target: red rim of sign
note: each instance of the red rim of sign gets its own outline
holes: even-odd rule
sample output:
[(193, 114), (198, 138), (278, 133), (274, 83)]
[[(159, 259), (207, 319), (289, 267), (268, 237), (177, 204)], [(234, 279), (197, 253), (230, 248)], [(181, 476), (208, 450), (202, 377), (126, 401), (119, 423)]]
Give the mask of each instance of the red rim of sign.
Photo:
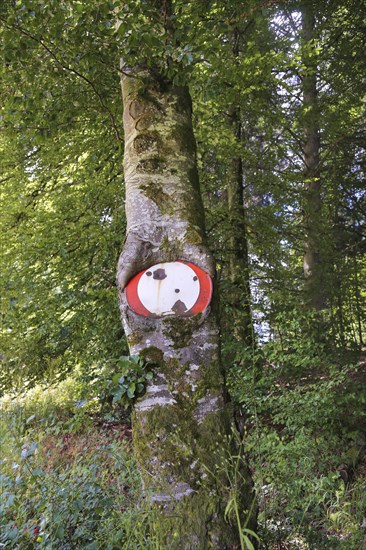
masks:
[[(187, 262), (182, 260), (177, 260), (177, 262), (183, 263), (192, 269), (197, 276), (200, 284), (200, 293), (194, 305), (182, 316), (187, 317), (192, 316), (202, 312), (207, 308), (211, 300), (213, 287), (211, 277), (203, 270), (191, 262)], [(139, 281), (146, 271), (152, 268), (150, 267), (139, 273), (130, 280), (126, 286), (126, 296), (128, 304), (135, 313), (147, 317), (164, 317), (153, 313), (146, 309), (140, 300), (137, 290)]]

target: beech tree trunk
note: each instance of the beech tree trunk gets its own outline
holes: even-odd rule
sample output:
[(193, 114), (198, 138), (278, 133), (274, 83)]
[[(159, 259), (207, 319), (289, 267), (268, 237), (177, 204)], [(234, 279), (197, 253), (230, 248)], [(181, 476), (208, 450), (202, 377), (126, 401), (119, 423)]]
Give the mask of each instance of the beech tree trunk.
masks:
[(230, 480), (224, 472), (226, 461), (235, 448), (230, 441), (232, 427), (230, 406), (226, 402), (223, 375), (220, 365), (219, 333), (214, 311), (214, 303), (201, 314), (190, 317), (179, 316), (147, 317), (135, 313), (129, 306), (124, 289), (131, 277), (155, 264), (180, 260), (191, 262), (202, 269), (214, 280), (215, 272), (214, 260), (205, 242), (204, 217), (196, 165), (195, 142), (192, 129), (190, 96), (187, 88), (176, 86), (153, 71), (137, 69), (122, 78), (125, 142), (124, 171), (126, 190), (127, 236), (118, 266), (118, 282), (122, 320), (131, 353), (140, 355), (154, 367), (154, 378), (143, 397), (136, 402), (133, 415), (134, 446), (147, 497), (160, 509), (163, 518), (157, 529), (162, 544), (170, 548), (234, 548), (239, 541), (237, 527), (224, 521), (224, 508), (235, 490), (244, 524), (253, 529), (255, 520), (251, 482), (245, 466), (241, 464), (239, 478)]
[(315, 18), (311, 1), (305, 2), (302, 12), (303, 40), (303, 62), (304, 66), (303, 83), (303, 98), (305, 131), (304, 142), (304, 215), (305, 235), (304, 268), (306, 301), (309, 306), (318, 312), (325, 307), (323, 274), (324, 270), (323, 259), (321, 255), (322, 223), (321, 177), (320, 170), (320, 153), (319, 114), (317, 100), (317, 69), (316, 56), (311, 42), (314, 38)]

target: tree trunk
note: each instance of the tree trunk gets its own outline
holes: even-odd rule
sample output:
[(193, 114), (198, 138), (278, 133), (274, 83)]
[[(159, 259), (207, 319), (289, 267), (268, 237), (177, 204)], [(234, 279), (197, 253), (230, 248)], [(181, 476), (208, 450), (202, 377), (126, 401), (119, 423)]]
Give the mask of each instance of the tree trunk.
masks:
[[(249, 265), (246, 216), (244, 205), (243, 186), (243, 163), (239, 151), (234, 152), (229, 150), (226, 165), (226, 176), (225, 180), (227, 201), (227, 240), (228, 244), (226, 258), (228, 267), (226, 272), (227, 282), (227, 291), (225, 295), (225, 306), (222, 314), (221, 325), (229, 336), (238, 342), (243, 347), (253, 349), (253, 334), (249, 272)], [(230, 131), (239, 145), (242, 140), (241, 110), (239, 106), (239, 97), (229, 106), (226, 118)], [(239, 29), (235, 28), (227, 34), (232, 46), (233, 63), (237, 64), (240, 53), (241, 35)]]
[(304, 67), (303, 82), (303, 100), (305, 129), (304, 148), (304, 192), (304, 214), (305, 236), (304, 267), (306, 302), (313, 310), (320, 311), (325, 307), (323, 272), (323, 260), (320, 253), (322, 233), (322, 225), (321, 218), (322, 212), (320, 166), (319, 114), (317, 100), (317, 67), (315, 53), (311, 42), (314, 38), (315, 18), (311, 2), (305, 2), (302, 13), (303, 37), (303, 63)]
[(196, 165), (195, 142), (192, 129), (190, 96), (187, 88), (176, 86), (153, 71), (135, 69), (122, 78), (125, 142), (124, 170), (126, 190), (127, 236), (118, 267), (118, 281), (122, 319), (131, 353), (140, 355), (154, 367), (154, 378), (143, 397), (136, 402), (133, 415), (134, 446), (143, 481), (146, 495), (165, 517), (156, 526), (161, 543), (173, 548), (229, 548), (238, 543), (237, 529), (224, 521), (224, 510), (232, 491), (236, 489), (240, 508), (247, 513), (243, 518), (252, 529), (255, 520), (249, 518), (253, 498), (248, 473), (242, 465), (239, 484), (235, 487), (234, 478), (229, 480), (219, 464), (234, 450), (230, 442), (231, 412), (225, 398), (223, 375), (220, 367), (219, 334), (213, 306), (200, 314), (185, 318), (183, 310), (176, 310), (176, 315), (148, 317), (135, 313), (127, 302), (125, 286), (134, 275), (156, 264), (176, 261), (191, 262), (203, 270), (213, 279), (215, 272), (214, 260), (205, 243), (204, 218)]
[[(229, 297), (231, 314), (231, 329), (234, 336), (246, 346), (252, 348), (253, 344), (253, 333), (250, 297), (249, 264), (247, 240), (247, 232), (243, 193), (243, 179), (242, 160), (239, 156), (230, 159), (228, 167), (226, 180), (230, 229), (229, 238), (229, 269), (230, 291)], [(237, 139), (241, 141), (241, 130), (240, 113), (238, 108), (232, 108), (229, 114), (229, 118), (232, 129)]]
[(360, 297), (361, 295), (359, 283), (358, 274), (357, 256), (354, 256), (353, 262), (354, 272), (354, 289), (355, 305), (357, 324), (358, 338), (359, 342), (358, 343), (361, 348), (363, 347), (363, 342), (362, 319), (362, 309), (360, 301)]

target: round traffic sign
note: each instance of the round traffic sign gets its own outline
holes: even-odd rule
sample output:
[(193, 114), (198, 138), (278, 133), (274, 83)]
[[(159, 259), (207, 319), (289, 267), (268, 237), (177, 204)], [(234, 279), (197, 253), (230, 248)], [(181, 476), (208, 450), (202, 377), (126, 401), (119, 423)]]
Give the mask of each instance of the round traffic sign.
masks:
[(195, 315), (204, 311), (210, 302), (212, 295), (212, 281), (209, 275), (200, 268), (192, 263), (179, 260), (177, 261), (157, 264), (139, 273), (130, 280), (126, 287), (126, 295), (129, 306), (138, 314), (148, 317), (157, 317), (170, 316), (187, 317)]

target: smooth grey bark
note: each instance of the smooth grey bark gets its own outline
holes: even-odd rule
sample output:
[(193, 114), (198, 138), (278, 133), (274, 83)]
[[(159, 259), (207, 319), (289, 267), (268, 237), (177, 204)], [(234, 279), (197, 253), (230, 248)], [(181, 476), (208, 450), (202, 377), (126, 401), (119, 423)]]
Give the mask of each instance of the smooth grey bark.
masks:
[(214, 311), (208, 308), (203, 314), (188, 318), (182, 317), (149, 318), (138, 315), (128, 306), (124, 288), (133, 275), (157, 263), (183, 260), (192, 262), (205, 271), (214, 279), (215, 263), (205, 241), (204, 218), (196, 165), (195, 142), (192, 129), (190, 96), (187, 88), (176, 86), (153, 71), (135, 69), (122, 78), (125, 142), (124, 171), (126, 190), (127, 236), (119, 262), (117, 275), (122, 321), (131, 353), (140, 355), (153, 366), (154, 378), (146, 393), (135, 405), (133, 417), (134, 446), (147, 496), (163, 515), (157, 530), (162, 543), (171, 548), (233, 548), (239, 541), (236, 527), (225, 522), (224, 511), (227, 501), (236, 493), (244, 524), (255, 528), (255, 517), (251, 482), (244, 463), (239, 468), (240, 475), (235, 479), (223, 468), (234, 451), (231, 435), (231, 409), (226, 401), (223, 376), (220, 364), (219, 333)]
[(303, 268), (304, 272), (306, 300), (306, 304), (318, 312), (325, 307), (324, 274), (324, 267), (321, 252), (322, 228), (322, 210), (321, 187), (320, 156), (319, 111), (317, 97), (317, 69), (316, 58), (311, 41), (314, 39), (315, 19), (312, 2), (305, 2), (302, 11), (303, 57), (304, 72), (302, 81), (303, 95), (304, 119), (304, 215), (305, 235)]

